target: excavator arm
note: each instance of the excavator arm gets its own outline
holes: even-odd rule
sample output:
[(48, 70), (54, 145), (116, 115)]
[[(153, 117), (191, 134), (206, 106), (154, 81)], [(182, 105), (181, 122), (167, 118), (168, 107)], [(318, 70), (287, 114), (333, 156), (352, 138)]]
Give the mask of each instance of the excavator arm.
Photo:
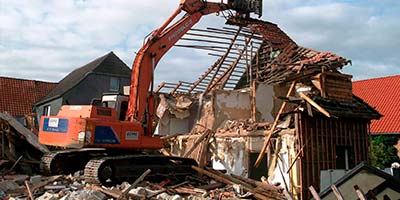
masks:
[[(129, 103), (127, 114), (126, 116), (128, 120), (142, 122), (149, 119), (144, 118), (146, 107), (150, 101), (148, 96), (149, 88), (153, 80), (153, 74), (157, 64), (167, 51), (187, 32), (200, 20), (202, 16), (230, 9), (236, 10), (238, 14), (248, 14), (251, 12), (261, 12), (261, 0), (228, 0), (228, 3), (221, 3), (207, 2), (203, 0), (181, 0), (180, 5), (163, 25), (154, 31), (144, 45), (139, 51), (136, 56), (132, 68), (132, 72)], [(167, 28), (170, 23), (183, 11), (187, 12), (183, 17)]]

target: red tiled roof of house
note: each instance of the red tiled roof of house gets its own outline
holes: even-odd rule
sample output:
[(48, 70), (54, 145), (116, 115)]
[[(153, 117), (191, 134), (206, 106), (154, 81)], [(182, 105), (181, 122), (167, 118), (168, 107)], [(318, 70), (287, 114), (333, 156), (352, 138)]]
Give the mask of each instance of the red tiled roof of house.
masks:
[(380, 120), (373, 120), (371, 124), (371, 134), (400, 134), (400, 75), (395, 76), (391, 76), (371, 79), (358, 81), (353, 82), (353, 93), (365, 101), (372, 106), (376, 108), (383, 116)]
[(0, 77), (0, 112), (6, 112), (13, 116), (21, 116), (32, 112), (32, 108), (33, 104), (37, 102), (51, 91), (56, 85), (56, 83), (45, 82), (33, 80), (28, 80), (20, 79), (5, 77)]

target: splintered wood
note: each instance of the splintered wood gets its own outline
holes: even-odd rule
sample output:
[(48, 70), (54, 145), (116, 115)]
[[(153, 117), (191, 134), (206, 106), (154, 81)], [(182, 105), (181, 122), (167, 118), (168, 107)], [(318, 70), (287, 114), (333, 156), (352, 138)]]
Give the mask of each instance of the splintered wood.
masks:
[(319, 111), (327, 117), (329, 118), (331, 117), (330, 113), (325, 110), (325, 109), (320, 106), (314, 101), (306, 95), (304, 93), (300, 92), (298, 93), (300, 96), (301, 97), (309, 103)]
[[(261, 187), (256, 184), (251, 180), (247, 181), (245, 181), (238, 179), (233, 176), (230, 176), (214, 170), (207, 170), (194, 166), (192, 166), (192, 168), (201, 174), (203, 174), (220, 182), (230, 185), (239, 185), (245, 190), (252, 193), (256, 199), (267, 200), (280, 199), (284, 199), (284, 196), (281, 190), (276, 188), (272, 188), (275, 187), (270, 185), (261, 186)], [(265, 183), (261, 183), (259, 184), (263, 184)], [(246, 180), (248, 179), (243, 179)]]
[(12, 171), (17, 171), (25, 173), (39, 172), (38, 165), (43, 154), (49, 152), (48, 148), (44, 145), (40, 144), (36, 135), (25, 127), (9, 114), (0, 112), (0, 141), (1, 159), (8, 162), (14, 164), (11, 166), (0, 166), (0, 172), (4, 174), (8, 174)]
[[(186, 151), (183, 157), (187, 158), (188, 157), (190, 156), (198, 161), (200, 167), (204, 167), (206, 164), (208, 159), (208, 155), (209, 149), (208, 150), (210, 138), (211, 139), (214, 136), (215, 132), (214, 132), (209, 129), (204, 129), (200, 136), (198, 137), (197, 138), (190, 148)], [(197, 156), (193, 156), (192, 154), (196, 148), (198, 151)]]

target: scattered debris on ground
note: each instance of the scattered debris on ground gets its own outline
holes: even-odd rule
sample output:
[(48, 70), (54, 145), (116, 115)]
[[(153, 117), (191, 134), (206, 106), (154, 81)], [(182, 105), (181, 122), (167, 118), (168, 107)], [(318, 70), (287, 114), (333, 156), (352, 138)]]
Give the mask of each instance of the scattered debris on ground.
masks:
[[(123, 182), (123, 183), (107, 187), (94, 184), (86, 183), (78, 173), (71, 175), (42, 176), (40, 175), (30, 176), (18, 174), (11, 174), (0, 177), (0, 199), (26, 199), (49, 200), (61, 199), (65, 200), (72, 199), (89, 199), (94, 200), (117, 199), (164, 199), (168, 200), (189, 199), (239, 199), (243, 198), (248, 199), (285, 199), (282, 188), (267, 183), (233, 175), (227, 175), (215, 170), (209, 169), (202, 169), (193, 165), (193, 169), (203, 176), (195, 174), (186, 181), (174, 185), (170, 185), (168, 179), (159, 183), (153, 183), (139, 179), (132, 183)], [(140, 178), (144, 178), (146, 173)]]

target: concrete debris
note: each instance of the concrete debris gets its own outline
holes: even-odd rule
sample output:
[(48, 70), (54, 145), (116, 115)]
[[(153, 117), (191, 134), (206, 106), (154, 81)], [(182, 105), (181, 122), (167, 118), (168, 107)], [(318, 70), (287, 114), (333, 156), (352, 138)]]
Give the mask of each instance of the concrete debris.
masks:
[(5, 191), (15, 190), (15, 189), (19, 188), (19, 186), (16, 182), (9, 180), (5, 181), (0, 182), (0, 190)]
[(36, 176), (31, 176), (29, 180), (29, 181), (31, 184), (36, 183), (42, 181), (42, 176), (40, 175), (34, 175)]
[(64, 185), (47, 185), (49, 186), (44, 186), (44, 189), (47, 190), (61, 190), (66, 188), (66, 186)]
[(166, 193), (163, 193), (159, 195), (158, 194), (157, 199), (173, 200), (183, 200), (183, 198), (179, 195), (175, 195), (177, 194), (173, 195), (170, 195)]
[(30, 176), (26, 175), (20, 174), (22, 175), (6, 175), (2, 177), (7, 180), (12, 180), (16, 183), (20, 185), (24, 184), (24, 181), (30, 178), (28, 177)]
[(130, 194), (131, 194), (139, 196), (146, 196), (153, 195), (155, 192), (143, 187), (139, 187), (132, 189), (127, 193)]
[(223, 126), (216, 131), (220, 133), (229, 132), (236, 131), (236, 132), (240, 130), (245, 131), (266, 130), (268, 130), (272, 125), (273, 124), (268, 122), (258, 123), (254, 123), (249, 119), (246, 119), (242, 120), (227, 120)]
[(54, 194), (53, 194), (46, 192), (45, 193), (36, 199), (37, 200), (55, 200), (57, 199)]
[(107, 196), (101, 192), (96, 190), (84, 189), (85, 190), (76, 191), (72, 192), (69, 196), (68, 199), (78, 199), (95, 200), (103, 200), (107, 199)]
[(159, 98), (160, 98), (160, 102), (157, 109), (157, 115), (160, 119), (164, 116), (165, 112), (165, 111), (169, 111), (170, 114), (175, 115), (178, 119), (182, 119), (186, 118), (190, 116), (188, 109), (192, 104), (192, 102), (189, 98), (182, 96), (181, 96), (177, 98), (172, 98), (164, 95), (160, 95)]

